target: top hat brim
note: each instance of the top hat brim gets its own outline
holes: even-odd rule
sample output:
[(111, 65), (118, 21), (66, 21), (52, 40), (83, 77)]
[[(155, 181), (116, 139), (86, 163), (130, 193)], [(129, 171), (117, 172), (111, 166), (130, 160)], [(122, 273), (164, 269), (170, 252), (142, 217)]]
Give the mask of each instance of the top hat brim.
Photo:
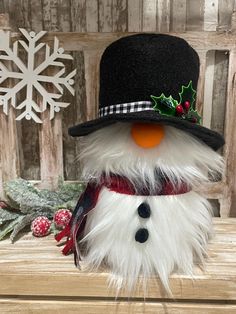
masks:
[(111, 125), (117, 122), (140, 122), (157, 123), (161, 123), (175, 127), (189, 133), (203, 142), (214, 150), (217, 150), (224, 145), (225, 142), (223, 136), (216, 132), (200, 125), (176, 117), (160, 115), (152, 110), (149, 110), (141, 112), (132, 112), (124, 114), (125, 113), (110, 114), (87, 122), (79, 124), (69, 128), (69, 135), (76, 137), (85, 136), (107, 126)]

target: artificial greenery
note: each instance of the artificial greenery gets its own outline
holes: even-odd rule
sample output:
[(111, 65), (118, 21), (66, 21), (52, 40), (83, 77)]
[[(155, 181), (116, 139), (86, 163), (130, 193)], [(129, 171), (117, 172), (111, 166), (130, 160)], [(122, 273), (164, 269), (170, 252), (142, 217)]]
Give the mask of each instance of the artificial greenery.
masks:
[[(162, 115), (173, 116), (178, 116), (185, 120), (199, 124), (201, 122), (201, 118), (200, 116), (195, 109), (194, 105), (195, 101), (196, 92), (193, 88), (191, 80), (187, 86), (182, 86), (181, 91), (179, 94), (179, 100), (174, 99), (171, 95), (167, 98), (163, 93), (159, 96), (154, 96), (152, 95), (150, 96), (153, 102), (153, 109), (157, 111), (158, 111), (158, 113)], [(177, 109), (180, 105), (183, 109), (183, 111), (180, 115), (177, 110)], [(189, 102), (189, 108), (186, 109), (184, 105), (186, 103), (184, 102)]]
[(174, 97), (171, 96), (167, 97), (162, 93), (159, 97), (155, 96), (151, 96), (154, 102), (154, 107), (152, 108), (162, 114), (170, 116), (175, 116), (176, 110), (176, 106), (178, 105), (178, 101), (172, 98)]
[(59, 186), (57, 191), (51, 191), (46, 189), (40, 190), (35, 187), (32, 183), (21, 178), (7, 182), (4, 186), (4, 190), (7, 200), (3, 202), (0, 202), (0, 241), (6, 236), (10, 234), (10, 238), (12, 242), (14, 241), (21, 230), (30, 225), (35, 218), (42, 215), (52, 219), (55, 212), (61, 208), (65, 208), (73, 210), (84, 187), (84, 184), (80, 183), (74, 183), (72, 184), (60, 182)]
[(192, 83), (192, 81), (191, 80), (187, 86), (185, 86), (183, 85), (180, 93), (179, 94), (180, 98), (179, 103), (184, 103), (185, 101), (189, 101), (190, 103), (190, 108), (193, 109), (195, 100), (196, 92), (193, 88)]

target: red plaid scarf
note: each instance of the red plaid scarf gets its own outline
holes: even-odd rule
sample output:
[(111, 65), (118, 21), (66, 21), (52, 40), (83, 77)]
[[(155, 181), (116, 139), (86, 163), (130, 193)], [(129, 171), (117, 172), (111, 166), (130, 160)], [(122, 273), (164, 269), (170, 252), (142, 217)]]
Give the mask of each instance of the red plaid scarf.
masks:
[[(58, 241), (67, 236), (67, 241), (62, 253), (66, 255), (72, 252), (76, 253), (75, 246), (76, 242), (83, 232), (85, 226), (86, 218), (87, 214), (96, 206), (100, 191), (104, 187), (105, 187), (112, 191), (123, 194), (134, 195), (150, 195), (149, 191), (146, 188), (141, 191), (137, 191), (129, 180), (123, 177), (113, 175), (108, 178), (103, 177), (100, 184), (96, 182), (92, 181), (88, 183), (86, 188), (80, 197), (76, 206), (73, 212), (72, 218), (69, 223), (60, 233), (55, 236), (55, 239)], [(186, 184), (182, 184), (178, 189), (172, 185), (169, 181), (163, 180), (162, 188), (152, 195), (171, 195), (184, 194), (190, 190)], [(79, 256), (75, 256), (77, 261), (78, 258), (79, 260)]]

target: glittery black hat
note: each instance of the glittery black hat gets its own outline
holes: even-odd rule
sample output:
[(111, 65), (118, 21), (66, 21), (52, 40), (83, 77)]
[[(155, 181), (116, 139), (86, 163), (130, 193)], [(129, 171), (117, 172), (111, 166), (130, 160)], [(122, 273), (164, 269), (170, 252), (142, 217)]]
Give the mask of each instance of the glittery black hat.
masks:
[(183, 130), (190, 133), (204, 142), (213, 149), (216, 150), (224, 144), (224, 140), (222, 136), (216, 132), (201, 126), (201, 118), (195, 109), (195, 103), (197, 84), (199, 73), (199, 58), (195, 50), (184, 40), (180, 38), (168, 35), (160, 34), (138, 34), (133, 36), (124, 37), (114, 42), (106, 48), (102, 56), (100, 66), (100, 75), (99, 116), (97, 119), (73, 126), (69, 130), (69, 134), (73, 136), (85, 136), (99, 129), (117, 122), (146, 122), (167, 124)]

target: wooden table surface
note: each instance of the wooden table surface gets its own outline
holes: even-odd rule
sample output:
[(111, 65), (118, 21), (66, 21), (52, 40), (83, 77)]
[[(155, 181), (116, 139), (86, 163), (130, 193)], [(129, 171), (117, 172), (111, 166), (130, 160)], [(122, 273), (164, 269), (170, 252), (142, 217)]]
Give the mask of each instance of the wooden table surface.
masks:
[(65, 309), (69, 313), (180, 313), (186, 314), (205, 313), (236, 313), (236, 218), (222, 219), (214, 218), (215, 234), (209, 246), (209, 258), (204, 271), (196, 266), (194, 278), (187, 276), (173, 275), (170, 280), (170, 284), (173, 294), (173, 300), (163, 293), (158, 278), (151, 278), (149, 283), (148, 292), (144, 303), (143, 298), (143, 290), (137, 291), (129, 301), (124, 293), (120, 295), (119, 299), (115, 301), (115, 291), (110, 290), (107, 285), (107, 272), (93, 273), (86, 273), (75, 268), (72, 255), (64, 257), (52, 236), (43, 238), (35, 238), (29, 233), (13, 245), (8, 239), (0, 242), (0, 314), (7, 313), (64, 313)]

